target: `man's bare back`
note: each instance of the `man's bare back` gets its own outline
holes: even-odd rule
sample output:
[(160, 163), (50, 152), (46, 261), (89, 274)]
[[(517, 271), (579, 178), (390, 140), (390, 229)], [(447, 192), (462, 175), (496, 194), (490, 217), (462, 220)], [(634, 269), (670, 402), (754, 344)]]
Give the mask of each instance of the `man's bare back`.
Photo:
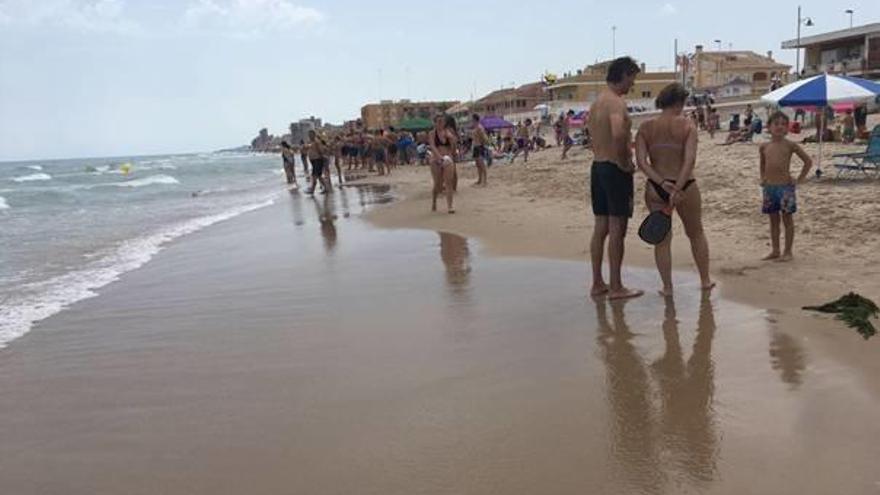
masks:
[[(626, 104), (623, 98), (607, 88), (602, 91), (597, 99), (590, 108), (589, 129), (593, 142), (594, 160), (598, 162), (607, 161), (615, 164), (626, 172), (633, 172), (634, 168), (631, 158), (631, 121), (628, 115)], [(622, 127), (617, 134), (612, 130), (615, 124)]]

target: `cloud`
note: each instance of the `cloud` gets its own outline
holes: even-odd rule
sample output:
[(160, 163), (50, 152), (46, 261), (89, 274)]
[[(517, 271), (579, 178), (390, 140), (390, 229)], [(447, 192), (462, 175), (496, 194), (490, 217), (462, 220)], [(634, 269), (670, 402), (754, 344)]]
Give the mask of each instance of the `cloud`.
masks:
[(288, 31), (319, 23), (324, 20), (324, 14), (316, 9), (294, 4), (287, 0), (197, 0), (186, 9), (183, 18), (183, 27), (198, 31), (219, 32), (235, 36), (258, 36), (266, 32)]
[(93, 31), (123, 34), (132, 34), (140, 31), (140, 27), (125, 15), (125, 0), (0, 0), (0, 25), (6, 25), (30, 27), (49, 27), (69, 29), (79, 31)]
[(661, 8), (661, 13), (664, 15), (672, 15), (677, 13), (677, 9), (673, 4), (666, 2)]

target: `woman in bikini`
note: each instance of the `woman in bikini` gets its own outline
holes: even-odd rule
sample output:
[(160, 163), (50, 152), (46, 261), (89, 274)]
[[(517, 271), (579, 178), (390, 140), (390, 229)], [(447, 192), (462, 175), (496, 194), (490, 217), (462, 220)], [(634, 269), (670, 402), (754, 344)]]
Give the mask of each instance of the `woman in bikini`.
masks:
[(448, 210), (450, 214), (456, 213), (453, 206), (453, 196), (455, 189), (455, 178), (456, 174), (454, 157), (457, 146), (457, 136), (455, 132), (447, 127), (445, 115), (438, 115), (434, 120), (434, 127), (428, 136), (428, 143), (431, 154), (431, 170), (433, 182), (432, 199), (432, 211), (437, 211), (437, 199), (441, 191), (445, 190)]
[[(662, 111), (661, 115), (640, 125), (636, 141), (636, 157), (638, 166), (648, 178), (645, 195), (646, 204), (651, 211), (661, 210), (668, 206), (674, 207), (683, 223), (699, 273), (703, 290), (711, 290), (714, 286), (709, 274), (709, 248), (702, 224), (700, 191), (692, 175), (695, 166), (697, 143), (697, 129), (693, 122), (682, 114), (689, 93), (681, 84), (673, 83), (664, 88), (657, 97), (655, 106)], [(655, 259), (663, 284), (662, 295), (671, 296), (673, 292), (672, 277), (671, 245), (672, 231), (665, 240), (655, 247)]]

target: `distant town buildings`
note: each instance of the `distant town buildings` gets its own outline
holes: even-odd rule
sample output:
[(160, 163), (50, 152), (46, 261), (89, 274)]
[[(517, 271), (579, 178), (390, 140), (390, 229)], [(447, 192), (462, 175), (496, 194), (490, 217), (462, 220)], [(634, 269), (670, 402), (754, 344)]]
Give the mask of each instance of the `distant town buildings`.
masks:
[(840, 74), (876, 79), (880, 79), (880, 23), (873, 23), (846, 29), (800, 38), (800, 42), (796, 39), (784, 41), (781, 45), (783, 49), (805, 49), (802, 65), (801, 76), (810, 76), (823, 73)]
[[(467, 125), (473, 113), (500, 116), (512, 122), (521, 122), (527, 119), (546, 120), (567, 110), (587, 110), (606, 85), (605, 79), (611, 59), (587, 66), (572, 73), (566, 71), (561, 78), (547, 72), (539, 81), (493, 91), (472, 101), (437, 101), (385, 100), (364, 105), (358, 118), (345, 121), (342, 125), (330, 125), (313, 116), (290, 123), (287, 135), (273, 136), (264, 127), (251, 142), (251, 149), (257, 151), (276, 151), (283, 139), (294, 144), (307, 140), (309, 131), (316, 130), (325, 135), (353, 131), (376, 131), (402, 125), (425, 126), (424, 120), (443, 113), (454, 116), (459, 123)], [(694, 53), (677, 56), (674, 71), (648, 71), (644, 63), (634, 85), (625, 97), (632, 112), (653, 110), (654, 100), (663, 88), (674, 82), (682, 82), (693, 94), (710, 93), (717, 99), (752, 99), (792, 80), (791, 66), (774, 60), (772, 50), (762, 54), (746, 50), (705, 50), (702, 45), (696, 45)], [(880, 79), (880, 22), (781, 42), (782, 49), (805, 49), (802, 77), (825, 72)]]
[(715, 91), (737, 79), (752, 85), (750, 94), (763, 94), (769, 91), (775, 80), (786, 84), (791, 66), (776, 62), (772, 57), (772, 52), (768, 51), (766, 55), (761, 55), (752, 51), (705, 51), (702, 45), (697, 45), (693, 54), (683, 59), (680, 63), (685, 74), (685, 85), (696, 91)]
[(738, 77), (737, 77), (718, 87), (712, 89), (713, 95), (718, 98), (734, 98), (752, 95), (752, 84)]
[(289, 134), (284, 137), (289, 140), (291, 144), (299, 143), (301, 141), (306, 141), (308, 138), (308, 132), (312, 130), (322, 130), (322, 120), (311, 115), (309, 118), (301, 119), (299, 121), (291, 123), (289, 127)]
[(430, 119), (459, 103), (458, 101), (436, 101), (414, 102), (407, 99), (403, 99), (398, 101), (384, 100), (379, 103), (367, 104), (361, 108), (361, 121), (367, 130), (379, 130), (397, 125), (402, 119), (419, 118), (426, 118)]
[[(609, 60), (588, 66), (574, 75), (562, 78), (546, 88), (550, 100), (556, 102), (577, 102), (592, 103), (597, 98), (599, 93), (606, 85), (606, 78), (608, 67), (612, 61)], [(629, 93), (624, 97), (629, 101), (649, 104), (655, 98), (662, 88), (678, 80), (676, 72), (661, 72), (647, 71), (645, 65), (641, 64), (641, 71)]]
[(471, 110), (482, 115), (495, 115), (503, 117), (513, 114), (528, 112), (533, 110), (535, 106), (547, 100), (548, 96), (544, 89), (544, 82), (533, 82), (513, 88), (500, 89), (492, 92), (478, 99), (471, 104)]

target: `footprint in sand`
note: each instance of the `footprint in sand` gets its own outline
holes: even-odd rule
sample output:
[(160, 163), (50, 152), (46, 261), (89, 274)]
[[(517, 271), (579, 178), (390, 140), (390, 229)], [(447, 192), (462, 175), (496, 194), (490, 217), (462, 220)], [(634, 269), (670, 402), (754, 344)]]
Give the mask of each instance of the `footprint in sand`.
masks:
[(746, 266), (732, 267), (723, 267), (719, 270), (722, 274), (726, 275), (745, 276), (747, 271), (752, 270), (756, 270), (760, 267), (752, 265), (744, 265)]

